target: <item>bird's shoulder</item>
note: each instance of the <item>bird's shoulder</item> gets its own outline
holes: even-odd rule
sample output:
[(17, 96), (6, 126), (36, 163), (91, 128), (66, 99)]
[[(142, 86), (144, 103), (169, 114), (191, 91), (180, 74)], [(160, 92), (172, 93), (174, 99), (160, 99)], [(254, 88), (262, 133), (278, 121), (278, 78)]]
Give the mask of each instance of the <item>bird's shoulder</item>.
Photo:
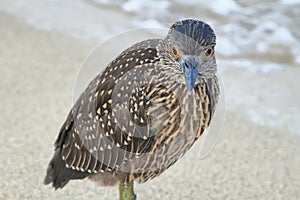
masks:
[(159, 59), (158, 54), (158, 46), (164, 41), (160, 39), (147, 39), (149, 40), (144, 40), (133, 45), (125, 50), (112, 61), (105, 70), (104, 72), (111, 69), (111, 67), (116, 68), (116, 66), (118, 66), (122, 65), (122, 66), (124, 70), (129, 69), (137, 65), (141, 65), (149, 63), (154, 63)]

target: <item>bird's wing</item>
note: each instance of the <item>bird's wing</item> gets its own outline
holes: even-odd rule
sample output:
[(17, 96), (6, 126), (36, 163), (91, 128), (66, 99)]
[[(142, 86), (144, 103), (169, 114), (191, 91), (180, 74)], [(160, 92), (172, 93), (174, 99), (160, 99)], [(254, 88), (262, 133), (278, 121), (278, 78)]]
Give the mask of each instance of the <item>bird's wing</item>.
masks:
[[(167, 102), (162, 101), (162, 95), (170, 95), (160, 88), (159, 84), (150, 84), (151, 74), (147, 77), (140, 77), (158, 61), (156, 47), (160, 40), (148, 40), (135, 45), (125, 51), (119, 56), (98, 76), (90, 83), (88, 87), (75, 104), (62, 128), (55, 144), (56, 147), (61, 149), (62, 158), (68, 168), (84, 172), (95, 173), (114, 170), (125, 164), (127, 160), (133, 157), (147, 152), (153, 147), (156, 134), (162, 128), (170, 114), (164, 115), (163, 109), (171, 109), (170, 105), (166, 106)], [(150, 128), (154, 123), (158, 123), (155, 129)], [(161, 114), (160, 118), (153, 116), (159, 113)]]

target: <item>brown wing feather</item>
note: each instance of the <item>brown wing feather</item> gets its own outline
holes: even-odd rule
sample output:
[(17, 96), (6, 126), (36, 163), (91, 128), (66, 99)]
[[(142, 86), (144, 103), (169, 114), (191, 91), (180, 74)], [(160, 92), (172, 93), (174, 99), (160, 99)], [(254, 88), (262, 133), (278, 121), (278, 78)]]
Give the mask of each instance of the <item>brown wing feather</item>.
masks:
[[(128, 73), (138, 66), (150, 64), (156, 61), (156, 50), (150, 46), (157, 46), (158, 40), (151, 40), (150, 42), (146, 41), (132, 47), (113, 61), (104, 71), (91, 82), (85, 91), (80, 97), (74, 106), (60, 132), (55, 144), (56, 149), (61, 149), (62, 158), (68, 168), (79, 171), (92, 173), (96, 173), (117, 168), (127, 160), (130, 154), (141, 153), (147, 151), (153, 138), (149, 137), (149, 131), (145, 122), (139, 123), (143, 131), (129, 124), (130, 119), (127, 119), (127, 113), (118, 113), (118, 107), (126, 111), (127, 107), (122, 107), (118, 99), (113, 96), (117, 81), (127, 77), (129, 80), (138, 74), (142, 74), (146, 68), (142, 68), (134, 73)], [(141, 105), (137, 112), (138, 120), (142, 118), (146, 121), (146, 117), (144, 113), (147, 109)], [(128, 91), (121, 91), (121, 88), (117, 88), (118, 92), (124, 100)], [(139, 60), (131, 59), (134, 53)], [(138, 99), (139, 93), (131, 95)], [(133, 123), (138, 123), (134, 118)], [(114, 111), (111, 103), (114, 103)], [(120, 118), (125, 121), (119, 122)], [(135, 84), (142, 84), (142, 82), (138, 82)], [(128, 72), (124, 76), (124, 72)], [(137, 101), (138, 104), (142, 101)]]

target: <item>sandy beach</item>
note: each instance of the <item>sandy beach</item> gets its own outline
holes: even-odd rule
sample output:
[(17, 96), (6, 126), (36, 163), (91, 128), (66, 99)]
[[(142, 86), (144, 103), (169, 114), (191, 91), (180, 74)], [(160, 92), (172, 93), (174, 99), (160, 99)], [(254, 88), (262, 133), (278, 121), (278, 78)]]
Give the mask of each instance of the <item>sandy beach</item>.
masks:
[[(95, 183), (88, 180), (80, 181), (71, 181), (64, 189), (55, 191), (49, 186), (43, 185), (47, 165), (53, 153), (53, 143), (64, 120), (72, 105), (73, 86), (81, 63), (96, 44), (91, 40), (86, 40), (68, 36), (60, 32), (38, 30), (29, 25), (21, 18), (0, 11), (0, 82), (1, 92), (0, 119), (1, 135), (0, 146), (1, 168), (0, 183), (0, 199), (118, 199), (118, 187), (100, 187)], [(144, 184), (136, 184), (136, 193), (139, 199), (173, 199), (296, 199), (300, 199), (300, 135), (293, 133), (284, 126), (273, 128), (255, 123), (240, 112), (228, 106), (223, 131), (216, 146), (210, 154), (203, 159), (199, 158), (199, 148), (200, 143), (196, 143), (184, 157), (168, 170), (157, 178)], [(232, 74), (224, 72), (224, 80), (225, 88), (230, 93), (235, 92), (229, 87)], [(300, 69), (295, 69), (293, 76), (297, 77)], [(299, 99), (299, 94), (294, 98)], [(294, 89), (299, 89), (298, 85)]]

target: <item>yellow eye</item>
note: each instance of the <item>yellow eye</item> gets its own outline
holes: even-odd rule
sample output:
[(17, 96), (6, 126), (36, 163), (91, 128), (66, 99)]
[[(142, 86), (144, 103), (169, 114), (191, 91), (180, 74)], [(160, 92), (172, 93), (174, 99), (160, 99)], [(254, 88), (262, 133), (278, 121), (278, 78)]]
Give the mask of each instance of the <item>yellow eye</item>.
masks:
[(206, 49), (205, 53), (205, 57), (207, 57), (207, 58), (211, 56), (212, 56), (212, 55), (214, 51), (213, 47), (210, 47)]
[(175, 46), (172, 46), (171, 48), (171, 52), (174, 57), (177, 58), (179, 57), (179, 53)]

